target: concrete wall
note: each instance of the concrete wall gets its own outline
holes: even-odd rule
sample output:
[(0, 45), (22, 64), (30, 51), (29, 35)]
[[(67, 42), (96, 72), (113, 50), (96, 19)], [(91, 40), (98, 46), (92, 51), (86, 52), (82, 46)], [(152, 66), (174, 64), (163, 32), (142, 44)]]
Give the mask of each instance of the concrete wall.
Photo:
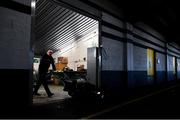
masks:
[(124, 39), (123, 39), (125, 35), (124, 32), (119, 30), (119, 29), (123, 29), (124, 25), (124, 23), (120, 20), (113, 16), (105, 12), (103, 12), (102, 15), (102, 49), (101, 47), (102, 53), (102, 70), (101, 74), (102, 80), (101, 78), (102, 86), (103, 88), (108, 90), (109, 91), (114, 91), (114, 93), (120, 91), (126, 86), (125, 81), (126, 81), (125, 78), (126, 76), (124, 71), (125, 69), (125, 62), (124, 55), (125, 57)]
[[(7, 8), (2, 8), (1, 6), (0, 11), (1, 18), (0, 23), (0, 28), (1, 26), (0, 32), (1, 36), (0, 37), (1, 41), (0, 42), (0, 54), (4, 56), (0, 58), (0, 68), (7, 69), (29, 69), (30, 67), (30, 55), (29, 51), (30, 47), (30, 22), (31, 18), (30, 16)], [(19, 58), (24, 58), (22, 59)]]
[(23, 6), (24, 7), (28, 9), (26, 10), (30, 10), (30, 0), (23, 1), (19, 0), (17, 0), (12, 3), (17, 3), (18, 6), (16, 6), (12, 7), (10, 3), (6, 6), (1, 6), (0, 9), (0, 42), (0, 52), (1, 56), (0, 61), (1, 86), (0, 87), (1, 95), (0, 104), (4, 104), (2, 105), (2, 109), (6, 103), (4, 111), (7, 109), (10, 110), (10, 108), (16, 108), (12, 106), (18, 106), (19, 108), (26, 105), (31, 104), (32, 100), (31, 89), (31, 74), (33, 58), (33, 54), (30, 47), (31, 27), (31, 16), (25, 12), (22, 12), (18, 10)]
[(179, 81), (180, 77), (180, 59), (178, 57), (177, 62), (177, 78)]
[(173, 56), (169, 56), (168, 54), (167, 60), (167, 64), (168, 62), (167, 67), (168, 81), (174, 80), (173, 71)]
[[(174, 43), (168, 43), (167, 46), (167, 55), (168, 53), (167, 60), (167, 77), (168, 81), (171, 81), (177, 79), (175, 78), (179, 78), (179, 71), (180, 73), (178, 63), (179, 60), (178, 60), (180, 56), (180, 50), (178, 46)], [(176, 64), (177, 68), (176, 69), (177, 73), (175, 76), (173, 73), (173, 58), (174, 56), (177, 62)]]
[[(124, 66), (123, 63), (124, 65), (123, 54), (124, 56), (123, 49), (123, 43), (121, 42), (106, 38), (103, 38), (103, 51), (102, 58), (103, 56), (102, 65), (102, 70), (117, 71), (122, 71), (124, 70)], [(115, 61), (117, 62), (114, 62)]]
[(131, 81), (130, 83), (133, 87), (138, 86), (142, 86), (147, 84), (147, 50), (143, 48), (136, 46), (134, 46), (134, 53), (133, 57), (134, 61), (133, 60), (134, 64), (134, 69), (133, 74), (134, 72), (133, 82)]
[(156, 64), (155, 62), (156, 66), (156, 81), (157, 83), (161, 83), (166, 81), (166, 55), (161, 53), (156, 52)]

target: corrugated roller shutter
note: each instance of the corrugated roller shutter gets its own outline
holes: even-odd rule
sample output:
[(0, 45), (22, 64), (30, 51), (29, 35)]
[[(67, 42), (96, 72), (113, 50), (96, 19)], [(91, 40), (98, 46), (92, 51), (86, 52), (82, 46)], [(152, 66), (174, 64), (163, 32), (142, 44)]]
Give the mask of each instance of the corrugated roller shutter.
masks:
[(69, 44), (81, 37), (86, 33), (89, 31), (93, 30), (98, 25), (98, 21), (82, 15), (76, 12), (70, 10), (47, 0), (39, 0), (36, 5), (37, 6), (36, 11), (35, 31), (36, 35), (35, 50), (35, 54), (40, 55), (47, 51), (47, 49), (52, 49), (55, 51), (59, 50), (62, 46)]

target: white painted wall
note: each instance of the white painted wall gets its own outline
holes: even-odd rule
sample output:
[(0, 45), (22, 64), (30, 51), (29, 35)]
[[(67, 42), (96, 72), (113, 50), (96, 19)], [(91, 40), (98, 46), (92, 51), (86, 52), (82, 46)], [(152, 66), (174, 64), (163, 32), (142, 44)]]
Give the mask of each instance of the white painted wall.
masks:
[[(88, 33), (79, 39), (75, 41), (71, 44), (65, 47), (59, 51), (53, 54), (53, 58), (57, 58), (56, 59), (57, 60), (58, 57), (62, 56), (63, 57), (68, 57), (68, 67), (70, 67), (70, 69), (77, 70), (77, 67), (82, 64), (84, 65), (85, 69), (87, 69), (87, 48), (94, 47), (98, 47), (98, 25), (97, 28), (92, 31), (93, 32)], [(56, 61), (54, 62), (56, 63), (59, 61)], [(86, 60), (82, 59), (85, 58)]]

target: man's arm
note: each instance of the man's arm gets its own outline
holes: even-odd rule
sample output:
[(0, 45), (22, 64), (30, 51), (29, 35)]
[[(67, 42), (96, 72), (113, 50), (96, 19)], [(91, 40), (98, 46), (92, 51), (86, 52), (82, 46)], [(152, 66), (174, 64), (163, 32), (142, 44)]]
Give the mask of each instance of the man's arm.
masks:
[(52, 67), (55, 72), (56, 68), (55, 66), (53, 56), (51, 62), (52, 63)]

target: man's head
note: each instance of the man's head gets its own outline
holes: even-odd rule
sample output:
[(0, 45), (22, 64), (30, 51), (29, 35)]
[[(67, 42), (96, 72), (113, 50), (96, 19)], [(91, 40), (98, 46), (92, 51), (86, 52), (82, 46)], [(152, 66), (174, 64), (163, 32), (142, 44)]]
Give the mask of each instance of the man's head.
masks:
[(53, 51), (49, 49), (47, 52), (47, 53), (50, 57), (53, 53)]

